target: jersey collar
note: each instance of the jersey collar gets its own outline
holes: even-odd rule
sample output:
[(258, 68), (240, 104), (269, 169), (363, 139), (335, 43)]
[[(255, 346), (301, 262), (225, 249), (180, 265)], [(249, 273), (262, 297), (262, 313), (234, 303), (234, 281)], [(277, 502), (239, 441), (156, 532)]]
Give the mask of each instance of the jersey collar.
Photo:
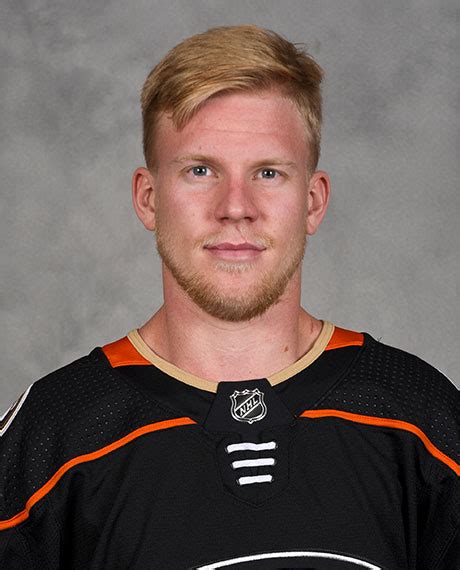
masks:
[[(149, 362), (167, 374), (189, 385), (215, 393), (217, 390), (217, 382), (210, 381), (195, 375), (184, 370), (167, 361), (155, 353), (145, 342), (137, 329), (133, 329), (128, 333), (127, 337), (139, 354)], [(318, 358), (326, 348), (333, 335), (334, 329), (334, 325), (328, 321), (323, 321), (323, 325), (320, 333), (315, 342), (308, 352), (295, 362), (267, 378), (271, 385), (273, 386), (293, 376), (308, 366)]]

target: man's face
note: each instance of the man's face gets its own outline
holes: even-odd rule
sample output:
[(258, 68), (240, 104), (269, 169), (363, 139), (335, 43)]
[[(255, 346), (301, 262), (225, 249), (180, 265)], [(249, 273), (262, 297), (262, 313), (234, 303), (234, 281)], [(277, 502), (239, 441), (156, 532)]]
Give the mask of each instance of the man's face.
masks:
[(307, 199), (308, 191), (308, 146), (304, 124), (294, 103), (274, 92), (227, 94), (210, 99), (181, 131), (177, 131), (167, 114), (160, 117), (156, 133), (155, 162), (158, 166), (154, 174), (154, 195), (157, 248), (166, 268), (196, 304), (214, 317), (229, 321), (245, 321), (262, 314), (279, 299), (294, 274), (299, 271), (306, 244)]

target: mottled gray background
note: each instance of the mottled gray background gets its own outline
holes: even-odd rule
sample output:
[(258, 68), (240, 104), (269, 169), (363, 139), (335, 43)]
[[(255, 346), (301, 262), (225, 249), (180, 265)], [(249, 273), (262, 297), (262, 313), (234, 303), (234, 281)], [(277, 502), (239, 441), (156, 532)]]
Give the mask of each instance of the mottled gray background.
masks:
[(303, 304), (313, 315), (356, 330), (365, 330), (385, 342), (420, 355), (459, 384), (458, 220), (456, 101), (458, 97), (454, 53), (456, 2), (431, 0), (351, 1), (347, 0), (245, 1), (2, 0), (0, 5), (1, 39), (0, 95), (2, 136), (1, 155), (1, 348), (0, 408), (5, 408), (32, 381), (140, 325), (162, 304), (160, 269), (152, 234), (143, 229), (131, 206), (130, 181), (133, 169), (142, 163), (139, 91), (147, 73), (171, 47), (183, 38), (216, 25), (254, 23), (280, 32), (294, 42), (304, 42), (325, 70), (323, 150), (320, 167), (330, 172), (333, 186), (330, 210), (318, 234), (311, 240), (304, 264)]

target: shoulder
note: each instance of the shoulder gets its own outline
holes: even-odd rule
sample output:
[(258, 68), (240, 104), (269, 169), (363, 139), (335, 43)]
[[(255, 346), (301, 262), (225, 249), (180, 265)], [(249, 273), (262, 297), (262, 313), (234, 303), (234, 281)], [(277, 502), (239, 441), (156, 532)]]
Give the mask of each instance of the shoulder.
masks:
[(362, 388), (367, 386), (369, 397), (373, 394), (381, 400), (383, 396), (386, 405), (396, 406), (398, 412), (411, 416), (432, 416), (437, 412), (448, 412), (455, 416), (460, 404), (459, 391), (447, 377), (432, 365), (416, 355), (378, 341), (365, 332), (364, 349), (350, 376), (350, 385), (355, 385)]
[(170, 418), (168, 414), (132, 387), (111, 366), (100, 347), (96, 347), (91, 352), (35, 381), (2, 418), (3, 431), (0, 440), (0, 510), (7, 514), (13, 514), (59, 470), (63, 469), (77, 458), (103, 449), (143, 426)]
[(417, 356), (401, 349), (376, 341), (369, 333), (364, 333), (364, 343), (359, 355), (342, 379), (328, 395), (321, 405), (346, 412), (358, 420), (366, 421), (371, 424), (396, 428), (414, 433), (426, 445), (431, 446), (458, 464), (459, 460), (459, 450), (460, 392), (448, 378), (433, 366)]
[(13, 405), (3, 418), (2, 437), (7, 432), (17, 431), (21, 426), (30, 428), (30, 421), (35, 425), (35, 431), (46, 429), (47, 425), (56, 432), (72, 423), (77, 423), (88, 420), (98, 406), (107, 398), (126, 389), (117, 377), (110, 373), (110, 368), (104, 365), (103, 357), (99, 348), (96, 348), (89, 353), (49, 373), (35, 381), (28, 388)]
[(124, 377), (113, 368), (101, 347), (96, 347), (89, 353), (51, 372), (32, 383), (29, 387), (5, 414), (0, 419), (0, 443), (9, 437), (21, 435), (28, 443), (37, 437), (46, 438), (65, 437), (70, 440), (72, 435), (96, 443), (101, 435), (113, 432), (119, 433), (140, 421), (162, 419), (167, 413), (128, 383)]
[(7, 431), (11, 432), (19, 429), (21, 424), (26, 424), (30, 417), (44, 418), (53, 414), (59, 407), (58, 402), (64, 408), (69, 406), (69, 400), (74, 400), (83, 387), (82, 382), (84, 377), (86, 384), (91, 384), (91, 380), (97, 370), (97, 362), (93, 355), (94, 351), (89, 354), (81, 357), (76, 360), (61, 367), (32, 382), (29, 386), (0, 418), (0, 437), (5, 435)]

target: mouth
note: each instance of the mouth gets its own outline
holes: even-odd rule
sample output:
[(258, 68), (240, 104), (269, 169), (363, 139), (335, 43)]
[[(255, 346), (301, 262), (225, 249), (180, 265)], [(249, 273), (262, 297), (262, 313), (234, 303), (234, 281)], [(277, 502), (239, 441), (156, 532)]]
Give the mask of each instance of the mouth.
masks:
[(226, 242), (204, 247), (208, 252), (215, 257), (226, 260), (237, 260), (241, 261), (248, 260), (252, 260), (260, 255), (266, 248), (259, 245), (247, 242), (236, 244)]

